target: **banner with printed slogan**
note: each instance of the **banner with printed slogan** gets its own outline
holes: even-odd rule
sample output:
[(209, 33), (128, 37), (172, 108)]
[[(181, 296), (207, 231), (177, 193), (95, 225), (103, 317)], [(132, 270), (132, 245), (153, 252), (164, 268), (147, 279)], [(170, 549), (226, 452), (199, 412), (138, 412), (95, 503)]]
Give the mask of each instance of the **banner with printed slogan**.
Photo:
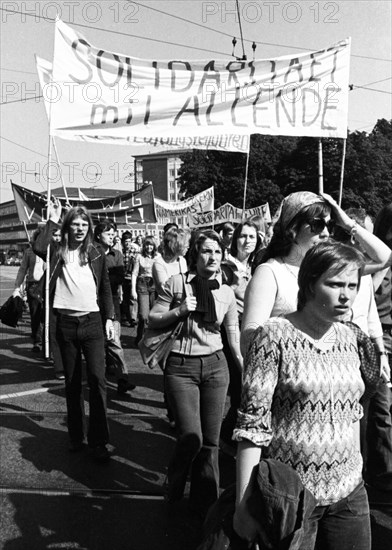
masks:
[[(88, 210), (93, 220), (94, 224), (109, 220), (114, 222), (118, 225), (127, 225), (135, 222), (144, 223), (157, 223), (154, 206), (154, 197), (152, 185), (149, 185), (139, 191), (126, 193), (115, 197), (106, 199), (74, 200), (69, 200), (69, 204), (72, 206), (82, 205)], [(34, 223), (45, 222), (47, 219), (46, 196), (42, 194), (37, 193), (15, 184), (11, 184), (19, 218), (21, 222)], [(64, 209), (66, 208), (65, 200), (59, 199)]]
[[(216, 225), (228, 222), (235, 223), (233, 224), (240, 223), (243, 219), (243, 209), (235, 207), (229, 203), (226, 203), (213, 211), (195, 214), (189, 213), (188, 216), (188, 221), (189, 227), (194, 228), (194, 229), (209, 226)], [(271, 218), (269, 204), (267, 203), (247, 210), (246, 208), (244, 219), (248, 220), (254, 216), (262, 216), (267, 223), (271, 223)]]
[(52, 90), (44, 90), (44, 97), (51, 98), (51, 135), (72, 139), (114, 140), (112, 142), (149, 144), (155, 141), (179, 140), (181, 146), (213, 148), (220, 139), (227, 150), (247, 150), (249, 136), (254, 133), (274, 135), (330, 137), (346, 138), (347, 134), (348, 88), (350, 49), (350, 39), (346, 39), (324, 49), (259, 60), (213, 59), (196, 60), (177, 57), (171, 60), (142, 59), (109, 51), (95, 46), (87, 39), (59, 20), (56, 24)]

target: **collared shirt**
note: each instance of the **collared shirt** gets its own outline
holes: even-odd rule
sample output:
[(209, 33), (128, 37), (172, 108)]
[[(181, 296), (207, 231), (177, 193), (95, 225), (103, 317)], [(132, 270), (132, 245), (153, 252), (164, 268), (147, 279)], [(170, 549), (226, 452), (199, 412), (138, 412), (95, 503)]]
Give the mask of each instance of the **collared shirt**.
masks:
[[(204, 314), (197, 312), (192, 312), (189, 316), (184, 319), (184, 328), (178, 339), (174, 343), (172, 351), (183, 355), (201, 356), (208, 355), (223, 349), (220, 327), (223, 322), (227, 331), (238, 331), (238, 316), (235, 297), (232, 289), (228, 286), (222, 284), (221, 274), (218, 274), (217, 279), (219, 283), (219, 288), (211, 290), (215, 304), (217, 320), (215, 323), (205, 323), (202, 318)], [(171, 276), (161, 287), (157, 301), (161, 305), (169, 306), (169, 310), (179, 307), (185, 298), (185, 293), (182, 274)], [(195, 273), (188, 273), (184, 276), (188, 295), (194, 295), (194, 288), (192, 281), (196, 275)]]

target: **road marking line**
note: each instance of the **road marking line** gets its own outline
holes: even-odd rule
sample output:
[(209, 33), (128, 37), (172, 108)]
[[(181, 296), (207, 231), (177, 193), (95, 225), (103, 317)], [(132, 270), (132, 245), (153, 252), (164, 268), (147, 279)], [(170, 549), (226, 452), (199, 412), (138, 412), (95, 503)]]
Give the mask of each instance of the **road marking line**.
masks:
[(49, 390), (56, 389), (64, 386), (52, 386), (54, 387), (46, 388), (42, 388), (33, 390), (29, 390), (21, 392), (6, 394), (0, 395), (0, 400), (8, 399), (12, 398), (25, 396), (48, 392)]

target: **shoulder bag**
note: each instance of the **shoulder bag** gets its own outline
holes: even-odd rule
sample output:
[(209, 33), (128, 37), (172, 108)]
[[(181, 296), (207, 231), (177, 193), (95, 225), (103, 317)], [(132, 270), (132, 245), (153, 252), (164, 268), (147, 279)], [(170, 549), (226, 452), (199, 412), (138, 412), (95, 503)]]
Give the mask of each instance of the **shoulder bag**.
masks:
[[(142, 338), (139, 343), (138, 346), (143, 362), (152, 369), (159, 365), (162, 370), (164, 370), (166, 362), (176, 339), (180, 333), (184, 324), (184, 320), (180, 320), (175, 325), (171, 325), (167, 327), (154, 329), (147, 327)], [(184, 275), (182, 272), (181, 274), (185, 298), (187, 293)]]

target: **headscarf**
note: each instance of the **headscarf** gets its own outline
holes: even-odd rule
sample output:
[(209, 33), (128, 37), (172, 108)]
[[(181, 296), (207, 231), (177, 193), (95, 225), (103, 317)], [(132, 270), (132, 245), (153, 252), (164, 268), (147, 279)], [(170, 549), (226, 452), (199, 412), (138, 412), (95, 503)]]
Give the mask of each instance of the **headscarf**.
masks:
[(279, 219), (282, 229), (286, 229), (290, 223), (301, 210), (313, 204), (325, 202), (323, 198), (313, 192), (305, 191), (301, 191), (292, 193), (283, 199), (280, 208)]

